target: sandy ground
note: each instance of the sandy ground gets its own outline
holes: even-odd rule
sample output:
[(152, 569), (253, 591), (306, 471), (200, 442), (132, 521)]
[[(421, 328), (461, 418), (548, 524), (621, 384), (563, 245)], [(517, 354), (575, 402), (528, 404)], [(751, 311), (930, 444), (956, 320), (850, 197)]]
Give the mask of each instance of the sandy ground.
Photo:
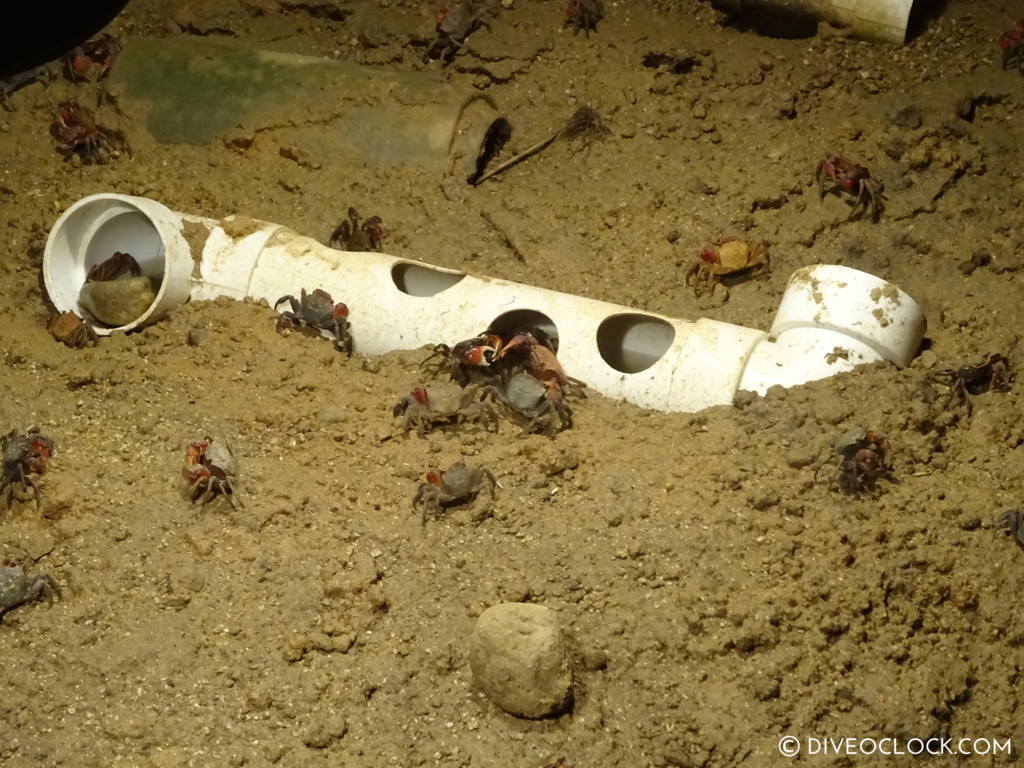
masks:
[[(779, 737), (1013, 739), (1013, 755), (933, 758), (930, 765), (1010, 765), (1024, 746), (1019, 694), (1024, 615), (1014, 596), (1024, 577), (1024, 554), (997, 521), (1022, 500), (1024, 426), (1019, 388), (976, 396), (970, 416), (931, 379), (935, 371), (978, 363), (994, 352), (1021, 360), (1022, 74), (1002, 71), (996, 42), (1020, 8), (999, 0), (953, 2), (898, 50), (829, 34), (787, 40), (728, 25), (709, 7), (692, 1), (615, 2), (590, 37), (561, 29), (561, 3), (515, 0), (446, 68), (420, 62), (438, 9), (412, 0), (190, 3), (137, 0), (109, 28), (120, 37), (215, 34), (271, 49), (428, 72), (459, 87), (484, 90), (515, 120), (505, 158), (548, 133), (582, 103), (598, 107), (613, 133), (584, 154), (562, 142), (478, 189), (446, 187), (426, 171), (354, 167), (338, 177), (285, 158), (272, 131), (250, 146), (160, 146), (112, 103), (97, 108), (100, 123), (130, 133), (133, 153), (96, 166), (63, 159), (48, 131), (56, 103), (72, 97), (93, 105), (98, 86), (59, 79), (18, 90), (0, 119), (0, 207), (4, 253), (0, 268), (0, 430), (37, 426), (56, 443), (37, 507), (29, 501), (0, 512), (0, 556), (55, 579), (64, 600), (17, 607), (0, 622), (0, 764), (7, 766), (555, 766), (620, 766), (911, 765), (913, 757), (782, 757)], [(175, 209), (215, 217), (238, 212), (324, 239), (350, 206), (383, 218), (388, 252), (684, 318), (708, 317), (766, 329), (793, 268), (836, 262), (892, 279), (924, 306), (929, 349), (904, 371), (884, 365), (693, 415), (648, 412), (596, 396), (574, 404), (575, 426), (553, 438), (465, 428), (402, 436), (390, 408), (420, 380), (423, 350), (349, 360), (321, 339), (276, 334), (273, 310), (250, 302), (188, 304), (145, 331), (73, 350), (51, 340), (39, 268), (48, 227), (77, 198), (102, 189), (149, 196)], [(472, 688), (467, 643), (478, 614), (505, 600), (536, 602), (556, 610), (574, 651), (575, 708), (560, 718), (532, 722), (506, 715)], [(190, 505), (180, 472), (185, 442), (211, 432), (229, 435), (241, 460), (240, 507)], [(695, 297), (684, 276), (703, 244), (730, 234), (768, 243), (772, 272), (732, 287), (729, 297)], [(492, 506), (484, 497), (422, 524), (411, 503), (426, 470), (461, 460), (491, 468), (501, 486)], [(874, 492), (851, 498), (834, 489), (833, 440), (854, 427), (889, 435), (894, 471)], [(818, 200), (814, 167), (833, 152), (858, 160), (885, 184), (888, 203), (879, 221), (849, 220), (843, 199)], [(643, 63), (651, 52), (693, 61), (684, 73)], [(522, 262), (482, 214), (499, 223), (526, 261)]]

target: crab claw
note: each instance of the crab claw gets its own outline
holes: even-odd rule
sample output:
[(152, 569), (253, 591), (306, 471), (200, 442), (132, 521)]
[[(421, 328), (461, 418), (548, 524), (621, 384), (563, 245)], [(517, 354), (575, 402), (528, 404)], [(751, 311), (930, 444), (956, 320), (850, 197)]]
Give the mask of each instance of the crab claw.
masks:
[(331, 313), (331, 319), (343, 318), (347, 318), (349, 314), (349, 307), (344, 303), (338, 303), (333, 306)]

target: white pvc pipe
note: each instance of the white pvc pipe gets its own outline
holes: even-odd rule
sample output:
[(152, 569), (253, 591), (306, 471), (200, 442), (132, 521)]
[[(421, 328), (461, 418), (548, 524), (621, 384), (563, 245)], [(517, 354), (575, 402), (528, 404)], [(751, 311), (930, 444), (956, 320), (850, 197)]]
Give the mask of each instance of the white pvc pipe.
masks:
[[(895, 286), (866, 273), (832, 264), (807, 267), (793, 273), (770, 333), (706, 319), (691, 322), (503, 280), (467, 274), (385, 254), (337, 251), (281, 226), (236, 216), (219, 222), (174, 212), (153, 200), (114, 194), (96, 194), (74, 203), (55, 223), (46, 245), (43, 264), (45, 285), (56, 310), (82, 314), (99, 335), (132, 330), (154, 321), (185, 300), (207, 300), (220, 296), (261, 298), (273, 304), (284, 295), (320, 287), (349, 305), (355, 351), (367, 356), (470, 338), (510, 315), (555, 332), (559, 341), (558, 356), (567, 373), (597, 391), (644, 407), (668, 411), (694, 411), (714, 405), (731, 404), (738, 389), (763, 393), (773, 385), (790, 386), (848, 371), (858, 364), (887, 360), (901, 366), (910, 363), (926, 328), (919, 305)], [(115, 329), (96, 323), (78, 300), (88, 269), (117, 251), (130, 253), (159, 285), (153, 305), (134, 322)]]

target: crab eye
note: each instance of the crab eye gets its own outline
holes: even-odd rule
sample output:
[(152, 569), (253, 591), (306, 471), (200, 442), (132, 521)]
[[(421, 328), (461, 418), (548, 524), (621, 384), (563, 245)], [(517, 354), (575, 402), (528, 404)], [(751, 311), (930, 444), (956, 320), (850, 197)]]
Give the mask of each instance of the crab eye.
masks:
[(331, 318), (347, 318), (349, 314), (349, 309), (345, 303), (339, 303), (334, 305), (331, 314)]

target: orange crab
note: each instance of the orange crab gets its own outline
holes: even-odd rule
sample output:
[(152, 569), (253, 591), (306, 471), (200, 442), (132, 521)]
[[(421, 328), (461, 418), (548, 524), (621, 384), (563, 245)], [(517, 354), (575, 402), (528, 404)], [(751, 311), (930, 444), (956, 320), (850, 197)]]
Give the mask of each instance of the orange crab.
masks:
[(688, 286), (692, 286), (696, 295), (700, 296), (706, 292), (713, 292), (716, 284), (720, 283), (723, 277), (742, 274), (762, 267), (768, 269), (770, 265), (769, 253), (766, 246), (760, 243), (744, 241), (730, 236), (715, 245), (707, 246), (703, 249), (686, 273), (685, 281)]

